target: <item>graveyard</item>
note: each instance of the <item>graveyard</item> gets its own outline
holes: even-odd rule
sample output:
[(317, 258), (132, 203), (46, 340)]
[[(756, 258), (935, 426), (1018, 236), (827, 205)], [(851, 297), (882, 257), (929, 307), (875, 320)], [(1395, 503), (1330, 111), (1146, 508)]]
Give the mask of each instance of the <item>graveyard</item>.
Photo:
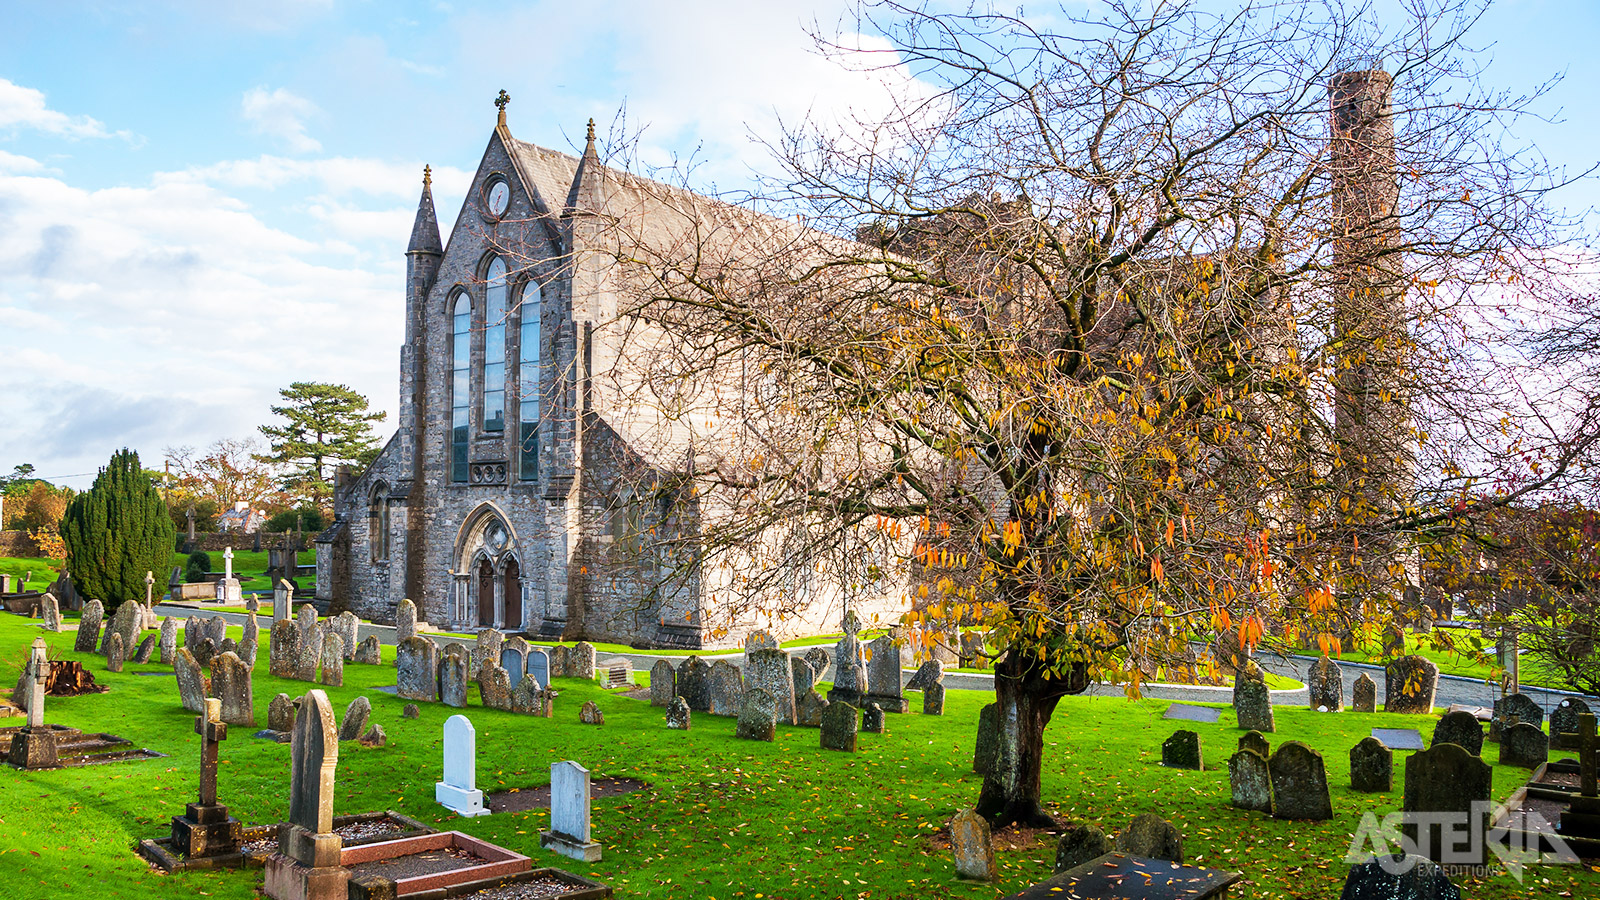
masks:
[[(918, 691), (907, 692), (908, 712), (886, 714), (886, 733), (860, 732), (854, 754), (820, 749), (817, 729), (779, 723), (772, 741), (738, 739), (735, 718), (695, 712), (689, 730), (668, 729), (663, 708), (582, 678), (555, 677), (556, 700), (549, 719), (485, 707), (473, 683), (461, 708), (423, 701), (416, 719), (402, 717), (407, 700), (378, 689), (396, 684), (395, 647), (382, 647), (382, 665), (345, 664), (341, 686), (273, 677), (264, 659), (250, 672), (255, 720), (265, 726), (273, 696), (325, 690), (335, 718), (360, 696), (388, 737), (383, 747), (340, 740), (332, 811), (336, 817), (392, 810), (441, 831), (455, 831), (611, 887), (618, 897), (1002, 897), (1047, 878), (1053, 870), (1056, 836), (1008, 828), (996, 834), (996, 880), (986, 884), (957, 879), (946, 829), (957, 812), (971, 807), (981, 781), (972, 766), (978, 712), (993, 696), (983, 691), (948, 690), (942, 716), (924, 715)], [(1216, 722), (1164, 720), (1167, 701), (1070, 696), (1049, 725), (1043, 783), (1047, 806), (1056, 817), (1120, 832), (1136, 814), (1154, 813), (1181, 831), (1185, 863), (1242, 872), (1235, 897), (1337, 897), (1349, 869), (1342, 859), (1364, 812), (1382, 815), (1399, 807), (1406, 752), (1395, 751), (1393, 786), (1378, 794), (1353, 791), (1348, 752), (1375, 728), (1418, 729), (1427, 740), (1437, 717), (1276, 706), (1272, 747), (1296, 740), (1323, 753), (1333, 816), (1321, 822), (1277, 819), (1230, 805), (1229, 761), (1243, 733), (1225, 703)], [(64, 632), (45, 634), (50, 659), (80, 660), (107, 692), (47, 700), (46, 722), (117, 735), (163, 756), (135, 761), (3, 774), (4, 828), (10, 839), (0, 869), (9, 896), (257, 896), (259, 868), (191, 870), (162, 875), (133, 850), (139, 840), (163, 836), (197, 794), (202, 743), (194, 712), (184, 710), (170, 665), (128, 662), (116, 673), (95, 653), (75, 651), (71, 617)], [(446, 719), (464, 714), (476, 733), (476, 786), (494, 806), (496, 795), (549, 788), (551, 763), (573, 759), (597, 781), (628, 778), (644, 786), (619, 796), (598, 790), (592, 804), (592, 837), (604, 854), (593, 863), (542, 848), (540, 834), (552, 826), (546, 806), (460, 817), (436, 802)], [(286, 820), (291, 772), (290, 745), (252, 737), (253, 728), (236, 725), (216, 744), (216, 800), (246, 827)], [(1525, 886), (1506, 876), (1462, 880), (1471, 897), (1593, 896), (1600, 891), (1600, 874), (1586, 865), (1534, 868)], [(0, 619), (0, 675), (13, 679), (39, 629), (36, 620), (4, 614)], [(1163, 767), (1163, 745), (1179, 728), (1194, 732), (1203, 770)], [(1528, 780), (1528, 768), (1493, 765), (1493, 797), (1504, 800)], [(580, 722), (580, 709), (591, 703), (604, 715), (601, 726)]]

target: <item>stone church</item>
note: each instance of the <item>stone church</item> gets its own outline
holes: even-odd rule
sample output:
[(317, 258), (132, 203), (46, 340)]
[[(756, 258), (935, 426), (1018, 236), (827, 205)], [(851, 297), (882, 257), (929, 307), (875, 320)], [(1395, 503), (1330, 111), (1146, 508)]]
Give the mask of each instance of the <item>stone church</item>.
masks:
[[(632, 490), (621, 469), (667, 477), (686, 468), (681, 440), (670, 454), (658, 433), (673, 428), (628, 391), (606, 386), (605, 372), (628, 364), (629, 345), (614, 326), (619, 300), (607, 270), (616, 259), (599, 246), (602, 220), (630, 219), (643, 231), (671, 213), (658, 205), (667, 187), (628, 191), (643, 180), (603, 167), (596, 151), (592, 122), (581, 158), (516, 140), (507, 129), (503, 91), (498, 121), (447, 241), (441, 239), (427, 172), (409, 245), (397, 431), (374, 462), (360, 474), (341, 471), (335, 489), (335, 523), (316, 538), (317, 599), (379, 622), (393, 621), (399, 600), (411, 598), (429, 623), (456, 630), (492, 628), (539, 637), (612, 641), (644, 647), (697, 647), (736, 643), (750, 630), (763, 627), (781, 638), (835, 629), (843, 610), (839, 593), (818, 590), (803, 613), (774, 620), (755, 609), (733, 611), (704, 575), (671, 584), (636, 551), (657, 529), (693, 521)], [(903, 591), (853, 601), (863, 614), (896, 614)]]

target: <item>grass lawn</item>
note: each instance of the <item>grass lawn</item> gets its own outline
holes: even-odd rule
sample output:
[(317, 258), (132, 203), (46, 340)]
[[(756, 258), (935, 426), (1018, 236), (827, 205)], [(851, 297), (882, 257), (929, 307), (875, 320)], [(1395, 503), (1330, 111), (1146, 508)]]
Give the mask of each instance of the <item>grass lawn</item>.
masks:
[[(402, 701), (374, 688), (394, 683), (393, 648), (384, 647), (386, 667), (346, 666), (346, 687), (327, 689), (337, 712), (362, 694), (391, 738), (384, 749), (341, 744), (335, 805), (338, 815), (390, 808), (522, 851), (536, 861), (608, 881), (621, 896), (659, 898), (996, 898), (1049, 875), (1053, 844), (1001, 851), (998, 885), (958, 883), (949, 854), (929, 842), (954, 812), (975, 802), (981, 780), (970, 771), (974, 725), (986, 693), (950, 691), (944, 717), (890, 716), (887, 735), (862, 734), (856, 755), (821, 751), (816, 730), (781, 726), (774, 744), (734, 740), (732, 720), (697, 713), (691, 732), (667, 731), (660, 710), (578, 680), (559, 679), (555, 719), (524, 717), (472, 705), (464, 712), (426, 703), (418, 720), (401, 719)], [(1248, 879), (1231, 897), (1336, 898), (1347, 871), (1342, 859), (1363, 812), (1396, 809), (1401, 790), (1373, 796), (1348, 791), (1348, 750), (1375, 725), (1432, 729), (1431, 717), (1344, 713), (1332, 715), (1279, 706), (1274, 741), (1301, 739), (1324, 752), (1337, 816), (1324, 824), (1277, 821), (1230, 807), (1225, 759), (1240, 734), (1227, 710), (1217, 725), (1162, 721), (1166, 702), (1067, 697), (1048, 728), (1044, 792), (1059, 814), (1118, 830), (1136, 813), (1154, 812), (1174, 821), (1185, 834), (1185, 852), (1192, 862), (1242, 870)], [(0, 894), (8, 898), (111, 897), (134, 898), (254, 898), (260, 870), (155, 875), (132, 850), (136, 839), (162, 835), (196, 790), (198, 741), (172, 678), (140, 676), (166, 667), (129, 664), (123, 673), (107, 673), (98, 657), (73, 653), (71, 632), (48, 636), (54, 657), (83, 659), (110, 693), (49, 700), (48, 721), (121, 735), (168, 758), (30, 774), (0, 769)], [(489, 792), (546, 785), (551, 761), (578, 759), (597, 777), (630, 776), (650, 782), (643, 792), (593, 802), (595, 839), (604, 844), (604, 860), (586, 865), (539, 849), (538, 832), (549, 824), (545, 810), (461, 820), (433, 803), (444, 719), (459, 711), (469, 715), (477, 729), (479, 787)], [(286, 816), (290, 747), (252, 739), (248, 728), (235, 727), (221, 749), (220, 798), (245, 823), (277, 822)], [(1535, 870), (1526, 892), (1507, 875), (1468, 886), (1472, 898), (1600, 895), (1600, 874), (1574, 867)], [(1200, 733), (1211, 768), (1201, 773), (1160, 767), (1160, 743), (1181, 724)], [(26, 619), (0, 614), (0, 680), (13, 684), (27, 645), (39, 630)], [(253, 694), (259, 723), (278, 690), (297, 695), (313, 686), (268, 676), (264, 638)], [(1495, 767), (1495, 794), (1501, 799), (1526, 778), (1526, 770)], [(607, 723), (599, 727), (578, 724), (578, 708), (590, 698), (601, 704)]]
[[(41, 558), (22, 558), (0, 557), (0, 573), (12, 575), (16, 590), (45, 590), (58, 578), (57, 562), (49, 559)], [(32, 578), (24, 583), (24, 577), (31, 572)]]

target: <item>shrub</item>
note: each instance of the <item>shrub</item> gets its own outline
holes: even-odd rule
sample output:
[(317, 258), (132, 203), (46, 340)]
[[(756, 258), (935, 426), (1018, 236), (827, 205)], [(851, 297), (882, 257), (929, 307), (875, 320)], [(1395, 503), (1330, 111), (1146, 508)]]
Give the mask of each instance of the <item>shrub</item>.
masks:
[(265, 531), (276, 533), (293, 532), (298, 521), (303, 531), (308, 534), (315, 534), (323, 530), (326, 526), (322, 512), (314, 506), (304, 506), (297, 509), (284, 510), (269, 517), (264, 526)]
[(163, 500), (135, 452), (125, 449), (115, 453), (89, 490), (76, 496), (69, 504), (62, 521), (61, 535), (66, 547), (70, 569), (77, 590), (86, 597), (99, 598), (111, 609), (128, 599), (143, 599), (146, 573), (162, 569), (170, 562), (174, 531)]
[(205, 577), (211, 570), (211, 560), (209, 554), (203, 551), (196, 551), (188, 555), (185, 572), (185, 582), (190, 583), (197, 583), (206, 581)]

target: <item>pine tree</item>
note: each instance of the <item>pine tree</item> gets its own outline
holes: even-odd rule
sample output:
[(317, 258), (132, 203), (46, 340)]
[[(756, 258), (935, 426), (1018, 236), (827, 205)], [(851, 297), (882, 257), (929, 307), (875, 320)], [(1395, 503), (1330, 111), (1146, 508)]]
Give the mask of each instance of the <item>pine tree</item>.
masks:
[(77, 590), (86, 597), (97, 598), (113, 609), (125, 600), (144, 598), (146, 573), (164, 569), (171, 558), (176, 533), (160, 493), (148, 473), (141, 468), (137, 453), (124, 448), (100, 471), (92, 487), (72, 500), (62, 520), (61, 535), (67, 546), (69, 566)]
[(287, 420), (286, 426), (264, 425), (258, 430), (271, 441), (271, 453), (257, 458), (286, 467), (284, 487), (311, 500), (320, 508), (330, 508), (332, 467), (341, 464), (365, 466), (382, 450), (371, 424), (385, 419), (385, 412), (368, 412), (368, 398), (344, 385), (310, 382), (296, 382), (279, 392), (288, 405), (271, 407), (273, 413)]

